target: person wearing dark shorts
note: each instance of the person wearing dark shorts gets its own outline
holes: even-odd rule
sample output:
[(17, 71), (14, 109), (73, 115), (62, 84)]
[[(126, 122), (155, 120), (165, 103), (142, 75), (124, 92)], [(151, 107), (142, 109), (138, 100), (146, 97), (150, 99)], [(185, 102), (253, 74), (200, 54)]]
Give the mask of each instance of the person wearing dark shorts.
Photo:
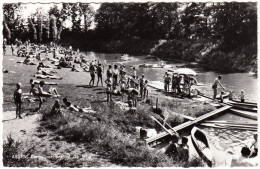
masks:
[(91, 62), (89, 70), (90, 72), (91, 80), (90, 80), (89, 84), (90, 86), (92, 81), (92, 86), (94, 86), (95, 76), (95, 68), (93, 64)]
[(144, 74), (142, 74), (142, 76), (139, 80), (140, 90), (141, 98), (143, 98), (144, 93), (143, 92), (145, 79), (144, 78)]
[(16, 86), (16, 90), (14, 92), (14, 100), (16, 107), (16, 118), (21, 118), (19, 119), (23, 118), (21, 116), (21, 112), (22, 96), (21, 83), (17, 83)]
[(112, 77), (113, 73), (112, 70), (112, 66), (110, 64), (109, 67), (107, 70), (107, 79)]
[(101, 82), (102, 87), (103, 85), (102, 76), (103, 70), (100, 63), (99, 62), (97, 69), (97, 77), (98, 75), (97, 85), (97, 87), (100, 80)]
[(118, 79), (119, 73), (118, 66), (116, 65), (114, 65), (113, 74), (113, 87), (116, 88), (114, 87), (118, 85)]

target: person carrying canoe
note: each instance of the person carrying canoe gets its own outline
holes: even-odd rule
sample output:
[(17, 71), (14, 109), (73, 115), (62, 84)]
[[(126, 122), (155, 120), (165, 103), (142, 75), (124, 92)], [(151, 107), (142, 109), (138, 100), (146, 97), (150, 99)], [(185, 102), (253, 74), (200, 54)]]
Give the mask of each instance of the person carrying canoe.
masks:
[(212, 86), (213, 92), (213, 101), (215, 101), (217, 93), (217, 88), (219, 84), (223, 89), (224, 91), (225, 89), (221, 83), (220, 80), (223, 78), (219, 75), (215, 80)]

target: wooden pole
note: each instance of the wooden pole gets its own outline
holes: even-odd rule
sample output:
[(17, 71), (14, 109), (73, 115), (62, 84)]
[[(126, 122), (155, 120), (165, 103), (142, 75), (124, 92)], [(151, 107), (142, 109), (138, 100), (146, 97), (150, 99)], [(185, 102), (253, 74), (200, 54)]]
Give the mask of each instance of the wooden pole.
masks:
[(157, 122), (163, 129), (171, 135), (173, 135), (170, 131), (161, 124), (155, 117), (151, 116), (151, 118)]
[(158, 98), (156, 98), (156, 109), (158, 109)]

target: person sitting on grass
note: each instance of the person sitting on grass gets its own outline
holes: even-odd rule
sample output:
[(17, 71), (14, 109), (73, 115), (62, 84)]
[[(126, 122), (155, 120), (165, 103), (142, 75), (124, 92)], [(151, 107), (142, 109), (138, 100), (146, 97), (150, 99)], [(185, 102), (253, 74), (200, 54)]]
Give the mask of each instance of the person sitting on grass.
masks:
[(80, 71), (75, 68), (75, 65), (73, 65), (71, 71), (75, 72), (79, 72)]
[(54, 104), (51, 110), (51, 113), (54, 114), (61, 114), (61, 107), (60, 103), (58, 99), (56, 99)]
[(245, 97), (244, 92), (245, 91), (241, 90), (241, 94), (237, 97), (241, 99), (241, 103), (244, 103), (245, 101)]
[(14, 100), (16, 107), (16, 118), (21, 118), (19, 119), (23, 118), (21, 116), (21, 112), (22, 98), (22, 94), (21, 83), (17, 83), (16, 86), (16, 91), (15, 89), (14, 93), (13, 97), (14, 95)]
[(23, 62), (24, 64), (29, 65), (36, 65), (34, 62), (33, 63), (28, 55)]

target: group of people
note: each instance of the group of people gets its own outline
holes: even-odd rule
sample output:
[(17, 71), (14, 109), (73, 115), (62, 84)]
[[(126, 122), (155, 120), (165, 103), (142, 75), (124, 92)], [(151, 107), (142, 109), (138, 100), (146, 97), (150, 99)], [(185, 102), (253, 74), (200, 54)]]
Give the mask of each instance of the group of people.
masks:
[[(224, 93), (225, 89), (221, 82), (219, 81), (223, 78), (222, 77), (220, 74), (214, 81), (213, 86), (212, 84), (213, 94), (213, 101), (215, 101), (217, 97), (217, 89), (219, 85), (220, 87), (224, 90), (220, 92), (220, 96), (219, 99), (222, 104), (224, 101), (225, 95), (224, 97), (225, 91)], [(236, 99), (234, 98), (240, 99), (241, 103), (244, 103), (245, 101), (245, 95), (243, 90), (242, 89), (240, 95), (236, 96), (234, 93), (234, 91), (230, 90), (227, 96), (229, 100), (231, 100)]]
[(170, 92), (170, 82), (171, 84), (171, 90), (173, 94), (185, 94), (189, 96), (191, 95), (191, 86), (193, 85), (197, 85), (198, 82), (197, 81), (195, 77), (184, 74), (173, 73), (172, 78), (171, 78), (169, 73), (167, 72), (166, 71), (164, 78), (164, 91), (166, 92)]

